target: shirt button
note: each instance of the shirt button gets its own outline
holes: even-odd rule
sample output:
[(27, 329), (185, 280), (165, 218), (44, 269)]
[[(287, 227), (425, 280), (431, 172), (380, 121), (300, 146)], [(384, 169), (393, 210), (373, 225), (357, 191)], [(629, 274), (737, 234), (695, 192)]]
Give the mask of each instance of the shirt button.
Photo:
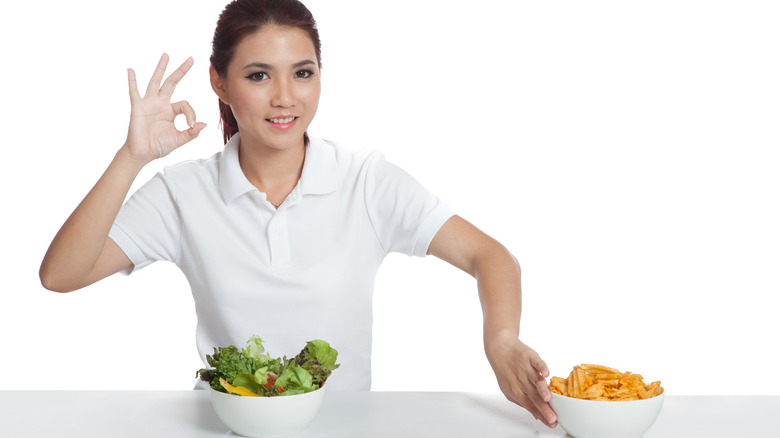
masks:
[(281, 228), (282, 227), (276, 226), (272, 228), (272, 233), (276, 235), (282, 234), (281, 233)]

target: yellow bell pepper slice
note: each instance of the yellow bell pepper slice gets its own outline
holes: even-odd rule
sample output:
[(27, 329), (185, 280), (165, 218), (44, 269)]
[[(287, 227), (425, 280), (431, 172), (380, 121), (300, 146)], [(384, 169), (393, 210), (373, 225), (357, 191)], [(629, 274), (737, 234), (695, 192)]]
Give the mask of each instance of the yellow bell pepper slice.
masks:
[(220, 383), (223, 388), (225, 388), (228, 393), (243, 396), (254, 396), (256, 397), (261, 395), (257, 394), (242, 386), (234, 386), (228, 383), (224, 378), (220, 378)]

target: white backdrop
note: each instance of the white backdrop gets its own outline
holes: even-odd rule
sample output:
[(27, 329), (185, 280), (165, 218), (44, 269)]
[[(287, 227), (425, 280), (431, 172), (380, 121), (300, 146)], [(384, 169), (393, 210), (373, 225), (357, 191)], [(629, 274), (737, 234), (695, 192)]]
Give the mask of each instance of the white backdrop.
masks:
[[(323, 95), (312, 131), (354, 148), (378, 148), (448, 202), (459, 213), (505, 244), (522, 263), (524, 279), (524, 310), (520, 337), (542, 355), (555, 375), (565, 375), (576, 362), (599, 362), (662, 380), (670, 394), (780, 394), (780, 380), (772, 378), (778, 361), (780, 232), (780, 128), (780, 6), (771, 1), (542, 1), (309, 0), (323, 39)], [(125, 2), (45, 0), (4, 5), (0, 20), (2, 47), (2, 181), (2, 285), (0, 311), (0, 389), (191, 389), (199, 363), (194, 340), (195, 316), (186, 280), (174, 265), (159, 263), (128, 277), (118, 275), (83, 290), (62, 296), (42, 289), (36, 271), (53, 235), (101, 174), (125, 138), (129, 109), (125, 68), (134, 67), (145, 84), (162, 51), (170, 53), (172, 67), (192, 55), (197, 62), (173, 98), (189, 100), (208, 127), (196, 141), (144, 169), (137, 186), (171, 162), (209, 156), (221, 148), (215, 97), (208, 84), (208, 60), (214, 23), (226, 1), (144, 0)], [(375, 390), (498, 391), (481, 346), (481, 315), (473, 279), (438, 260), (390, 256), (375, 282)]]

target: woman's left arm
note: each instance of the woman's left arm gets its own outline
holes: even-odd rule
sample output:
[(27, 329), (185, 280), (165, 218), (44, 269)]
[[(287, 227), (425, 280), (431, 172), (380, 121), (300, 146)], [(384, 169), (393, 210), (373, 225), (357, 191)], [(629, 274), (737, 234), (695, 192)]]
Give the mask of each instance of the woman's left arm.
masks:
[(483, 337), (486, 356), (496, 375), (499, 386), (507, 399), (525, 408), (541, 421), (550, 427), (555, 427), (557, 420), (554, 412), (548, 403), (551, 397), (545, 378), (550, 374), (547, 366), (537, 353), (519, 340), (519, 328), (521, 309), (521, 285), (520, 266), (511, 253), (501, 244), (459, 216), (453, 216), (441, 227), (430, 244), (429, 253), (457, 267), (475, 277), (483, 313)]

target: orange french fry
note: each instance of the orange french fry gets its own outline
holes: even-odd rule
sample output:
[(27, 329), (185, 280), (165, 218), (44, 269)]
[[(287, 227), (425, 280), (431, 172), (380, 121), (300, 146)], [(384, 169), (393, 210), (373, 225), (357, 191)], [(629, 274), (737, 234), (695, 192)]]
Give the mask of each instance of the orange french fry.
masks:
[(616, 369), (600, 365), (590, 364), (580, 364), (587, 372), (598, 373), (613, 374), (617, 374), (620, 372)]
[(561, 395), (566, 395), (566, 389), (565, 380), (559, 377), (551, 377), (550, 387), (551, 391), (554, 391)]
[(600, 397), (604, 396), (605, 392), (603, 381), (594, 384), (587, 388), (582, 394), (582, 398), (589, 399), (596, 399)]
[(576, 378), (576, 371), (573, 370), (570, 374), (567, 381), (567, 386), (568, 396), (576, 398), (580, 398), (581, 393), (581, 389), (578, 381)]
[(583, 368), (579, 367), (575, 367), (576, 377), (575, 377), (578, 383), (580, 390), (581, 395), (587, 388), (591, 386), (591, 383), (589, 378), (586, 374)]

